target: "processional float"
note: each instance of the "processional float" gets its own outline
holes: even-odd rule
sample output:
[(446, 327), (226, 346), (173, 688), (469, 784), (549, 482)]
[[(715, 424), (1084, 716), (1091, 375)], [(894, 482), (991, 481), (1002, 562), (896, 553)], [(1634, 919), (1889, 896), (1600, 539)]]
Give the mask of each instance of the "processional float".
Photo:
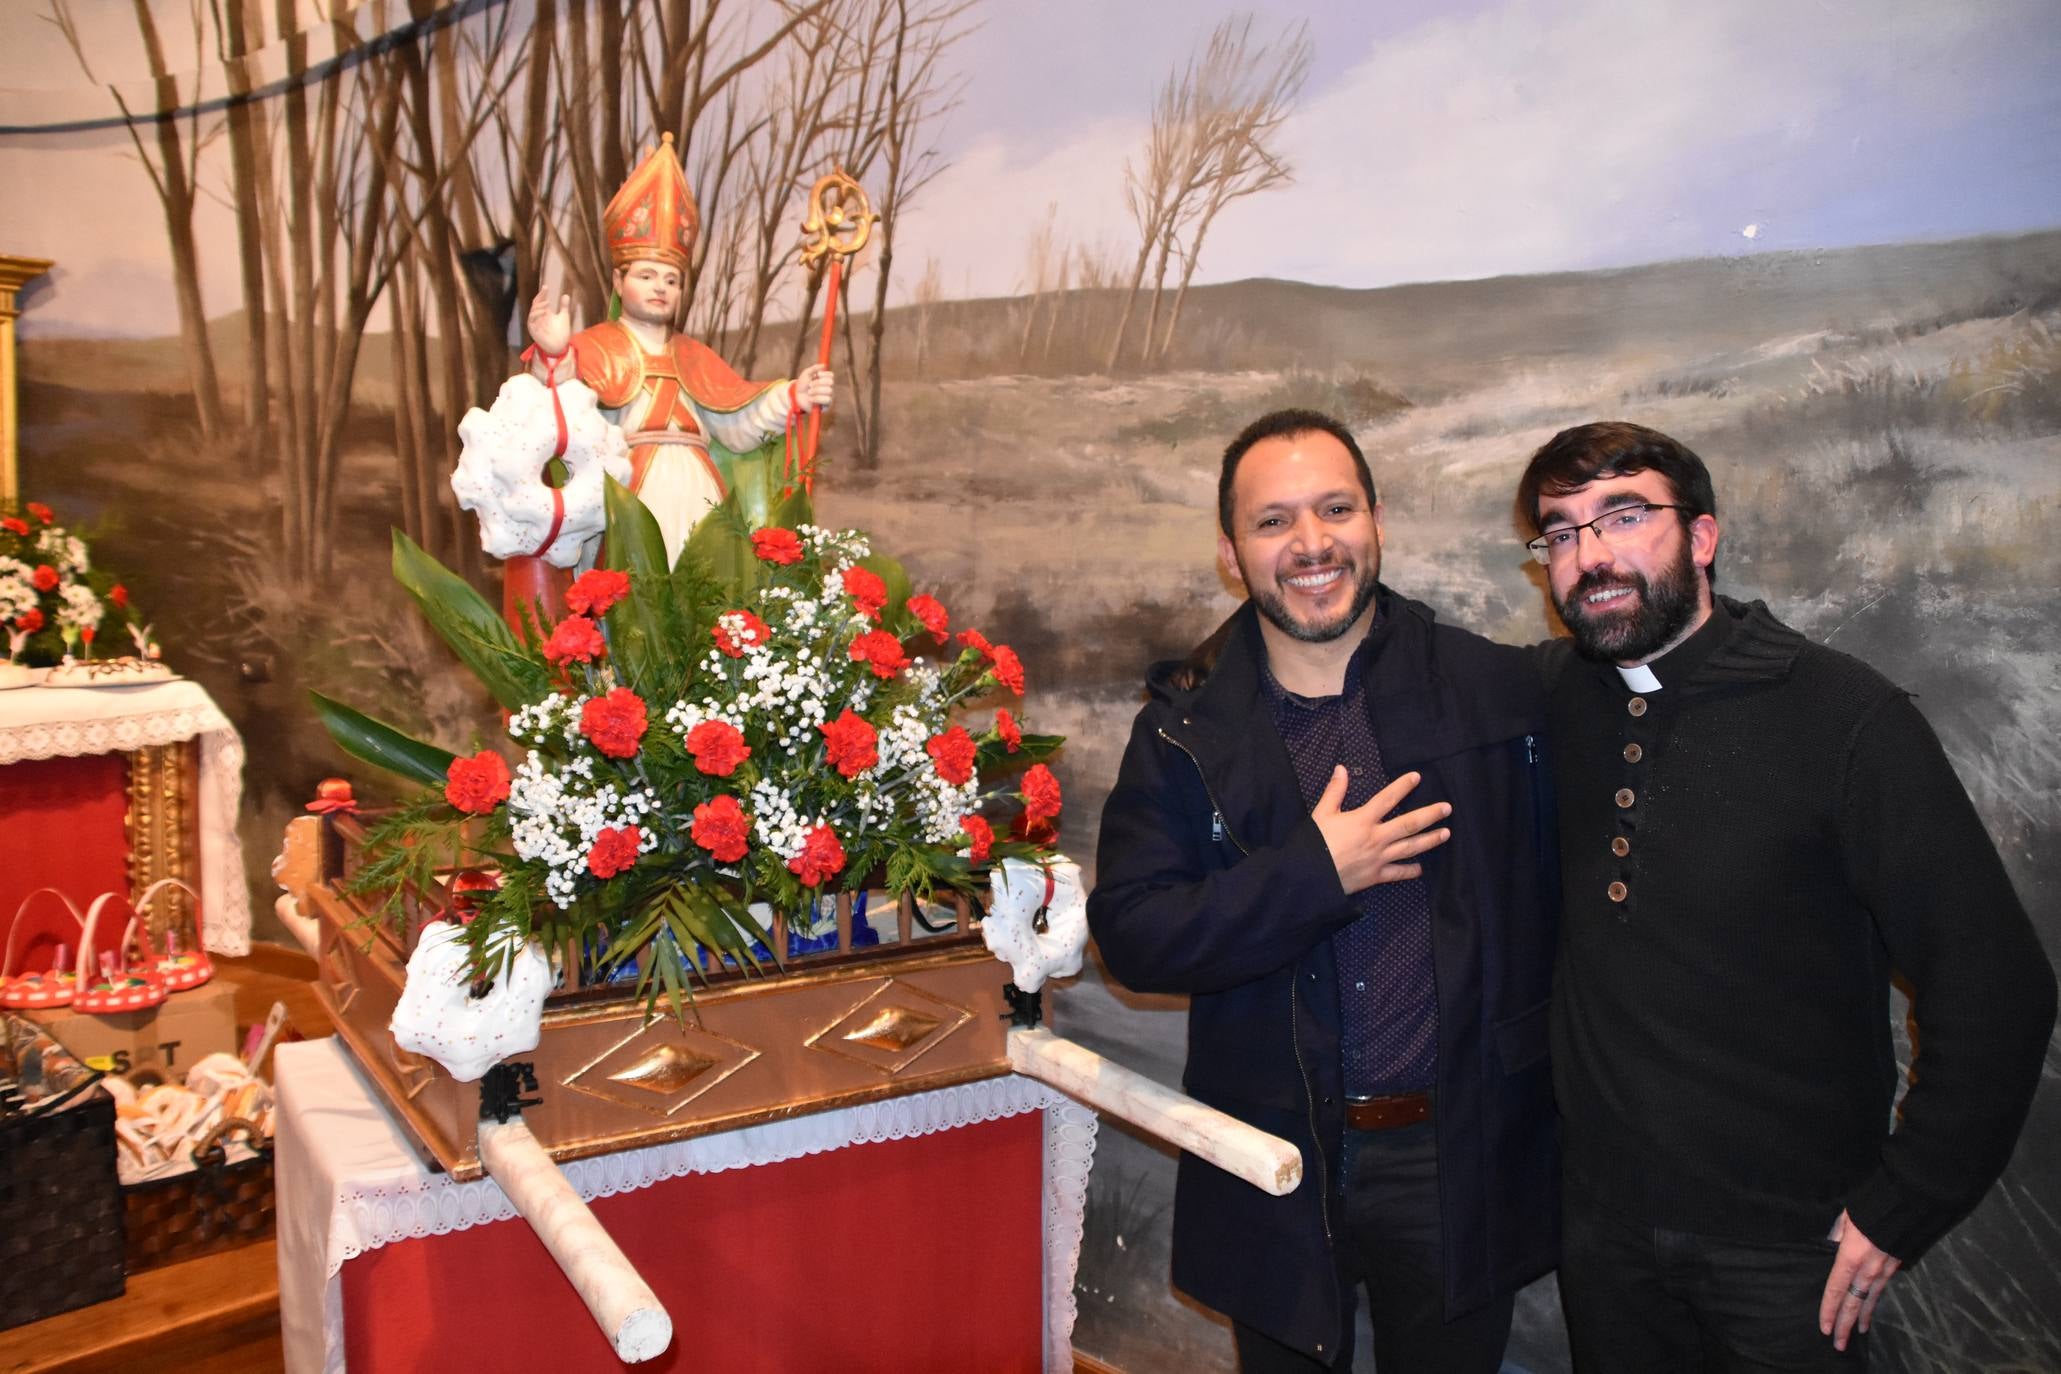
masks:
[[(623, 316), (574, 334), (547, 285), (532, 310), (528, 369), (461, 425), (466, 447), (453, 487), (481, 521), (484, 546), (510, 564), (502, 615), (399, 535), (394, 570), (445, 639), (498, 697), (521, 760), (514, 769), (493, 749), (458, 758), (326, 697), (316, 706), (345, 750), (424, 786), (417, 800), (381, 817), (360, 813), (347, 784), (333, 782), (289, 829), (276, 869), (281, 917), (318, 952), (321, 999), (368, 1077), (424, 1152), (459, 1181), (490, 1175), (531, 1223), (624, 1361), (652, 1359), (671, 1343), (671, 1318), (557, 1168), (565, 1161), (1017, 1073), (1140, 1127), (1279, 1196), (1301, 1182), (1296, 1148), (1065, 1040), (1041, 1024), (1043, 982), (1078, 971), (1087, 932), (1079, 868), (1050, 849), (1059, 786), (1040, 761), (1061, 741), (1027, 734), (1004, 707), (977, 740), (964, 726), (976, 702), (1023, 689), (1017, 656), (971, 629), (949, 639), (949, 613), (854, 533), (819, 530), (808, 518), (840, 275), (875, 223), (858, 183), (837, 172), (813, 190), (802, 261), (827, 286), (819, 365), (791, 383), (750, 384), (670, 326), (698, 218), (668, 137), (627, 181), (604, 215)], [(1024, 810), (1002, 834), (989, 817), (1018, 801)]]

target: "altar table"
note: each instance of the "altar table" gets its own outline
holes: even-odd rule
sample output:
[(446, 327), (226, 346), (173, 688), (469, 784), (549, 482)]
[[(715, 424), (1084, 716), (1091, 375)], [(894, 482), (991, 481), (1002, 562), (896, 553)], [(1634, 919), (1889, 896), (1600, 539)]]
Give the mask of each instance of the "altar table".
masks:
[(644, 1366), (622, 1366), (568, 1282), (491, 1178), (461, 1185), (423, 1163), (338, 1039), (281, 1045), (275, 1055), (279, 1108), (276, 1157), (281, 1322), (289, 1374), (441, 1368), (562, 1373), (627, 1368), (669, 1371), (1050, 1371), (1070, 1370), (1075, 1274), (1097, 1120), (1092, 1112), (1035, 1080), (1010, 1076), (565, 1164), (569, 1179), (656, 1292), (675, 1323), (674, 1346)]
[(248, 953), (251, 916), (237, 823), (242, 788), (243, 744), (233, 725), (197, 683), (177, 680), (154, 684), (68, 688), (36, 686), (0, 691), (0, 857), (0, 935), (4, 935), (23, 897), (39, 886), (55, 886), (82, 907), (104, 891), (135, 891), (162, 876), (182, 877), (201, 894), (203, 945), (212, 952), (238, 956)]

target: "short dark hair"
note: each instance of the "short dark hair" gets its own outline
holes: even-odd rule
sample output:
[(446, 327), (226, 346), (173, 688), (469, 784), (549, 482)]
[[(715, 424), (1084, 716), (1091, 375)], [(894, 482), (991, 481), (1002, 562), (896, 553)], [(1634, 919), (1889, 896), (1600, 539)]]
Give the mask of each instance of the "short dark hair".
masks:
[[(1565, 495), (1597, 479), (1628, 476), (1649, 470), (1660, 474), (1670, 485), (1678, 517), (1685, 525), (1699, 515), (1716, 515), (1716, 499), (1709, 471), (1701, 458), (1685, 444), (1655, 429), (1625, 421), (1604, 421), (1575, 426), (1557, 433), (1533, 454), (1520, 481), (1517, 502), (1520, 516), (1536, 532), (1540, 531), (1540, 505), (1543, 497)], [(1708, 575), (1714, 583), (1714, 561)]]
[(1220, 472), (1218, 495), (1220, 529), (1228, 537), (1232, 531), (1233, 497), (1237, 467), (1249, 450), (1263, 440), (1321, 432), (1338, 440), (1349, 453), (1371, 509), (1378, 501), (1377, 490), (1364, 454), (1351, 432), (1343, 423), (1321, 412), (1303, 408), (1290, 408), (1271, 412), (1248, 424), (1231, 442), (1225, 451)]

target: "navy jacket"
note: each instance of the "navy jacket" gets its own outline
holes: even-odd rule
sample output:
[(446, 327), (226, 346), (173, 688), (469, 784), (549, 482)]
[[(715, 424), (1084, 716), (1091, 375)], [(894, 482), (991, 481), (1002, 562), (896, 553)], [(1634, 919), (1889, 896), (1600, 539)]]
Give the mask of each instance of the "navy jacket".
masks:
[[(1260, 690), (1264, 647), (1250, 603), (1228, 621), (1217, 661), (1201, 685), (1183, 690), (1173, 664), (1157, 665), (1103, 817), (1089, 921), (1108, 969), (1130, 989), (1191, 995), (1185, 1087), (1192, 1096), (1294, 1143), (1304, 1152), (1304, 1184), (1278, 1199), (1186, 1154), (1180, 1159), (1173, 1234), (1173, 1281), (1197, 1300), (1309, 1353), (1335, 1354), (1347, 1314), (1332, 1256), (1344, 1126), (1339, 997), (1329, 936), (1357, 915), (1306, 806)], [(1448, 1313), (1460, 1314), (1540, 1275), (1557, 1261), (1558, 1187), (1547, 1021), (1559, 886), (1538, 672), (1529, 652), (1436, 624), (1431, 609), (1383, 589), (1366, 687), (1376, 736), (1391, 777), (1418, 770), (1424, 779), (1405, 807), (1450, 800), (1452, 839), (1425, 855), (1439, 1014), (1439, 1068), (1435, 1095)]]

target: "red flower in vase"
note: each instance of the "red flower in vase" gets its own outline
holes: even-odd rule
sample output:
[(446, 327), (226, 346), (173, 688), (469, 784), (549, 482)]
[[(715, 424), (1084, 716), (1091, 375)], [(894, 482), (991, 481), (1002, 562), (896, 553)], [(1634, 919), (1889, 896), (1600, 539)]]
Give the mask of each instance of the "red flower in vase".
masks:
[(865, 663), (876, 676), (883, 679), (891, 679), (910, 663), (899, 640), (889, 632), (876, 629), (854, 639), (849, 651), (852, 660)]
[(991, 654), (991, 671), (1000, 683), (1015, 695), (1021, 696), (1025, 689), (1025, 680), (1023, 667), (1016, 653), (1008, 645), (996, 645)]
[(606, 654), (606, 643), (594, 621), (587, 616), (573, 615), (560, 621), (554, 628), (542, 651), (546, 661), (562, 665), (574, 661), (590, 663)]
[(700, 723), (691, 729), (686, 738), (686, 745), (700, 771), (707, 776), (729, 777), (751, 753), (742, 734), (733, 726), (719, 719)]
[(991, 858), (994, 836), (992, 826), (986, 819), (977, 815), (969, 815), (961, 818), (960, 826), (970, 840), (970, 861), (983, 863)]
[(793, 530), (777, 527), (768, 527), (754, 531), (751, 536), (754, 552), (760, 560), (783, 566), (799, 562), (803, 555), (803, 545)]
[(46, 622), (43, 612), (39, 609), (33, 607), (19, 614), (14, 623), (16, 628), (23, 633), (33, 634), (43, 629)]
[(125, 585), (117, 584), (111, 588), (108, 598), (110, 603), (118, 609), (126, 609), (129, 604), (129, 596)]
[(631, 588), (629, 575), (622, 571), (596, 568), (584, 573), (571, 584), (565, 595), (566, 605), (575, 612), (598, 617), (629, 595)]
[(909, 598), (907, 607), (911, 614), (933, 635), (941, 640), (945, 638), (949, 623), (949, 616), (945, 607), (934, 598), (925, 593)]
[(740, 659), (748, 646), (767, 644), (770, 638), (770, 628), (752, 611), (740, 609), (722, 613), (711, 631), (716, 647), (726, 656)]
[(59, 583), (59, 575), (54, 567), (46, 564), (37, 566), (32, 573), (32, 583), (38, 591), (47, 593), (56, 589)]
[(788, 861), (787, 866), (806, 887), (817, 887), (843, 869), (846, 861), (846, 854), (834, 830), (826, 825), (819, 825), (808, 831), (802, 852)]
[(1057, 779), (1046, 765), (1041, 763), (1032, 766), (1023, 776), (1020, 791), (1025, 807), (1025, 815), (1034, 820), (1048, 820), (1059, 816), (1062, 804), (1061, 789)]
[(1022, 735), (1020, 727), (1011, 713), (1005, 707), (996, 711), (995, 727), (999, 737), (1004, 743), (1008, 752), (1020, 752)]
[(925, 746), (940, 777), (955, 786), (962, 785), (971, 780), (976, 752), (975, 742), (964, 728), (956, 725), (948, 730), (929, 739)]
[(54, 523), (54, 513), (50, 507), (45, 504), (37, 502), (27, 502), (25, 508), (29, 514), (46, 526)]
[(728, 794), (720, 794), (709, 802), (695, 806), (690, 834), (694, 841), (721, 863), (735, 863), (743, 859), (747, 852), (751, 817), (742, 811), (736, 799)]
[(505, 761), (491, 750), (482, 750), (474, 756), (454, 759), (447, 770), (446, 799), (453, 807), (471, 814), (486, 814), (510, 796), (511, 776)]
[(611, 690), (603, 696), (591, 698), (582, 706), (580, 729), (598, 751), (612, 758), (625, 759), (635, 756), (648, 726), (647, 708), (642, 699), (629, 689), (619, 687)]
[(858, 610), (869, 619), (878, 621), (888, 596), (886, 584), (878, 575), (863, 567), (853, 566), (841, 574), (845, 591), (851, 598)]
[(826, 739), (826, 759), (846, 779), (852, 778), (878, 763), (877, 731), (871, 724), (846, 708), (836, 719), (819, 726)]
[(0, 528), (10, 533), (22, 536), (29, 535), (30, 529), (27, 522), (17, 517), (9, 516), (0, 519)]
[(619, 828), (605, 827), (599, 830), (587, 856), (586, 865), (594, 875), (605, 880), (630, 869), (635, 863), (642, 837), (639, 827), (633, 825)]

